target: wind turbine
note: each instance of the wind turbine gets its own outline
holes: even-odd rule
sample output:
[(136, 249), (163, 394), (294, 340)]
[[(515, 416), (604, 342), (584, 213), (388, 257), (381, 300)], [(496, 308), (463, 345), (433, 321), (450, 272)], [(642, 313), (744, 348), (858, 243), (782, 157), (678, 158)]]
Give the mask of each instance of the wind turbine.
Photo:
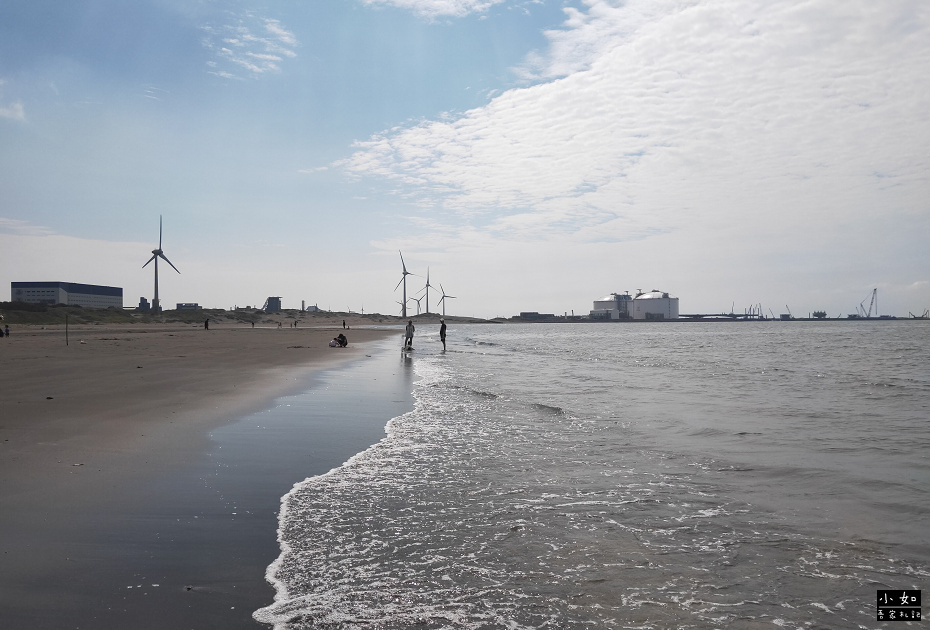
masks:
[(153, 261), (155, 262), (154, 267), (154, 296), (152, 306), (153, 312), (159, 312), (160, 306), (158, 288), (158, 258), (164, 259), (174, 270), (180, 274), (179, 270), (170, 262), (164, 254), (161, 247), (162, 241), (162, 218), (160, 214), (159, 225), (159, 244), (157, 249), (152, 250), (152, 257), (143, 266), (143, 268)]
[(411, 297), (413, 298), (409, 298), (417, 303), (417, 315), (421, 314), (420, 313), (422, 296), (421, 298)]
[(442, 292), (442, 296), (439, 301), (442, 303), (443, 317), (445, 317), (445, 299), (456, 299), (456, 296), (453, 296), (445, 294), (444, 289), (440, 283), (440, 287)]
[(402, 263), (402, 278), (399, 282), (397, 286), (395, 286), (395, 291), (403, 283), (403, 292), (402, 315), (403, 319), (407, 317), (407, 309), (406, 278), (407, 275), (414, 275), (409, 272), (406, 269), (402, 254), (399, 249), (400, 256)]
[[(429, 266), (428, 268), (426, 279), (426, 283), (424, 289), (425, 289), (426, 311), (425, 309), (426, 314), (429, 314), (429, 306), (428, 289), (432, 286), (429, 281)], [(436, 287), (431, 287), (434, 288)]]

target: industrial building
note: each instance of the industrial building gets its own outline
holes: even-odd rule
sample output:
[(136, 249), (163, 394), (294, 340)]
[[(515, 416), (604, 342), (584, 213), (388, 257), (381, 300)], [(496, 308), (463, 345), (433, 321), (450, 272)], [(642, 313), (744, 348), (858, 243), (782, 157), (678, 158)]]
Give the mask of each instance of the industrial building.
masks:
[(123, 308), (123, 288), (115, 287), (65, 282), (11, 282), (11, 297), (12, 301), (29, 303), (54, 305), (59, 304), (92, 308), (106, 308), (110, 307)]
[(670, 297), (669, 293), (654, 290), (644, 293), (639, 293), (633, 300), (633, 320), (677, 320), (679, 317), (679, 299)]
[(607, 296), (594, 301), (593, 308), (589, 315), (591, 319), (613, 320), (632, 319), (632, 302), (633, 298), (627, 292), (623, 294), (613, 293)]
[(626, 292), (622, 294), (614, 293), (594, 301), (589, 317), (594, 320), (677, 320), (679, 316), (679, 299), (670, 297), (669, 293), (656, 290), (648, 292), (638, 291), (635, 297)]

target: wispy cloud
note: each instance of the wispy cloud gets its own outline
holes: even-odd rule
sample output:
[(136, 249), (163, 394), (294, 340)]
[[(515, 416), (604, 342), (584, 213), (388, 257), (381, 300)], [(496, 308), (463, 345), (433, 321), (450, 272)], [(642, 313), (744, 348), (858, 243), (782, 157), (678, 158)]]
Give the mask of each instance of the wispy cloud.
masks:
[(33, 224), (27, 221), (2, 217), (0, 217), (0, 232), (4, 233), (28, 236), (47, 236), (55, 234), (52, 230), (43, 226)]
[(366, 5), (387, 5), (407, 10), (427, 18), (450, 17), (462, 17), (474, 13), (482, 13), (488, 10), (491, 6), (503, 2), (503, 0), (362, 0)]
[(294, 50), (298, 45), (297, 37), (281, 25), (278, 20), (260, 17), (248, 13), (236, 18), (234, 23), (221, 26), (202, 26), (204, 34), (203, 46), (214, 53), (214, 58), (207, 63), (211, 73), (224, 78), (235, 78), (256, 77), (269, 73), (281, 72), (281, 63), (298, 55)]
[(25, 121), (25, 111), (21, 102), (17, 101), (4, 105), (3, 98), (2, 88), (5, 82), (0, 79), (0, 118), (5, 118), (18, 121)]
[[(864, 196), (906, 212), (921, 212), (930, 167), (925, 148), (930, 142), (930, 95), (921, 86), (930, 55), (930, 10), (922, 0), (897, 0), (877, 6), (865, 0), (756, 3), (744, 0), (674, 2), (631, 0), (620, 6), (591, 0), (586, 13), (568, 9), (564, 28), (549, 33), (550, 49), (531, 58), (525, 75), (548, 82), (507, 91), (483, 106), (457, 117), (391, 129), (358, 143), (354, 155), (339, 164), (353, 175), (385, 178), (398, 182), (402, 194), (415, 196), (427, 206), (488, 218), (488, 228), (503, 235), (545, 239), (558, 233), (578, 239), (630, 240), (702, 222), (702, 229), (728, 230), (745, 219), (745, 212), (778, 212), (779, 222), (813, 229), (871, 212)], [(761, 217), (757, 230), (783, 229)]]
[(545, 35), (549, 42), (549, 49), (543, 53), (531, 52), (515, 71), (521, 78), (534, 81), (565, 76), (589, 68), (596, 60), (609, 52), (613, 48), (627, 44), (634, 37), (638, 30), (663, 17), (697, 4), (700, 0), (629, 0), (619, 7), (614, 3), (603, 0), (582, 0), (588, 9), (586, 13), (573, 7), (563, 8), (566, 18), (562, 28), (546, 31)]
[(166, 90), (153, 86), (148, 86), (144, 88), (143, 94), (144, 98), (152, 100), (160, 101), (165, 99), (170, 93)]

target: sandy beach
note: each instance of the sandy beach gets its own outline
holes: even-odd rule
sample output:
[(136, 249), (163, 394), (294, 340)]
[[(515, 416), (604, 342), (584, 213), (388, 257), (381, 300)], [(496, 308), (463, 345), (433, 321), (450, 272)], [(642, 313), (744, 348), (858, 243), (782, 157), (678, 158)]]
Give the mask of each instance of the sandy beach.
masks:
[[(408, 404), (409, 380), (391, 377), (399, 364), (392, 350), (387, 368), (374, 363), (398, 330), (351, 328), (348, 349), (327, 346), (342, 325), (310, 328), (249, 327), (241, 325), (198, 326), (168, 325), (83, 326), (69, 329), (67, 346), (63, 328), (17, 327), (0, 344), (0, 619), (3, 628), (258, 628), (250, 612), (269, 603), (274, 591), (263, 580), (264, 567), (277, 556), (275, 512), (281, 496), (305, 475), (320, 474), (380, 438), (385, 422)], [(311, 389), (334, 370), (344, 370), (353, 394), (330, 394), (353, 399), (351, 404), (334, 404), (294, 427), (255, 435), (228, 429), (221, 455), (210, 432), (270, 408), (278, 398)]]

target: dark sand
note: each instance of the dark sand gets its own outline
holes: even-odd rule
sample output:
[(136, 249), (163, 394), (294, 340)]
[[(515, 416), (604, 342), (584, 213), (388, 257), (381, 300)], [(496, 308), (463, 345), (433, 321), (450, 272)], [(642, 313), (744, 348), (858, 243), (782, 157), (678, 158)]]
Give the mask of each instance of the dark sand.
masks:
[(274, 591), (264, 578), (266, 568), (277, 556), (276, 527), (280, 498), (297, 482), (335, 467), (384, 436), (385, 422), (409, 408), (413, 370), (396, 353), (399, 331), (349, 330), (350, 348), (333, 350), (326, 345), (336, 330), (257, 330), (233, 328), (205, 331), (190, 328), (106, 329), (71, 330), (71, 346), (65, 346), (60, 331), (18, 330), (0, 348), (0, 628), (34, 630), (76, 628), (111, 629), (266, 628), (251, 619), (252, 611), (273, 602)]

